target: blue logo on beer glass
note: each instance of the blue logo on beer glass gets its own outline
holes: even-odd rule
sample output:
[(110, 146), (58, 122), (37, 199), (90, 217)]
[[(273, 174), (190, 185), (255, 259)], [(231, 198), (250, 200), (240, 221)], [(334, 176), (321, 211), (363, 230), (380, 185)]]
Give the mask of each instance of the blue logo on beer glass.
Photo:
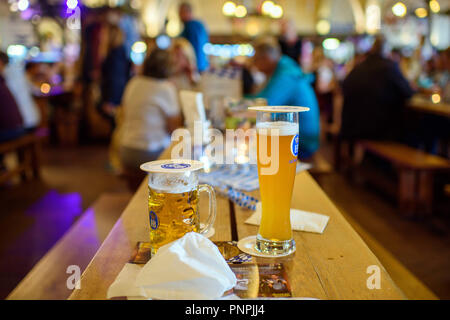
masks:
[(299, 135), (297, 134), (292, 138), (291, 145), (291, 150), (292, 154), (296, 157), (298, 156), (299, 144)]
[(172, 164), (167, 164), (161, 165), (161, 168), (166, 169), (183, 169), (188, 168), (192, 165), (189, 164), (181, 163), (176, 163)]
[(150, 211), (149, 215), (150, 225), (151, 229), (156, 230), (158, 228), (159, 224), (159, 222), (156, 213), (154, 211)]

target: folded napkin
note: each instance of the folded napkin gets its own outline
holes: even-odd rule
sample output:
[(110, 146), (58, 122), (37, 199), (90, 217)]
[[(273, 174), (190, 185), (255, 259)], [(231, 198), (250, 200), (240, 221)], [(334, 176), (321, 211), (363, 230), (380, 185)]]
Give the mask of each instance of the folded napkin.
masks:
[[(304, 211), (295, 209), (291, 209), (290, 213), (291, 225), (293, 230), (299, 231), (303, 231), (317, 233), (322, 234), (329, 220), (329, 216)], [(256, 211), (244, 222), (248, 224), (259, 225), (261, 220), (261, 201), (256, 206)]]
[(191, 231), (181, 238), (160, 248), (155, 256), (146, 264), (142, 267), (138, 265), (126, 264), (109, 289), (107, 295), (108, 299), (126, 296), (130, 298), (173, 299), (216, 299), (222, 297), (225, 292), (233, 288), (237, 282), (236, 277), (221, 254), (216, 245), (202, 235)]

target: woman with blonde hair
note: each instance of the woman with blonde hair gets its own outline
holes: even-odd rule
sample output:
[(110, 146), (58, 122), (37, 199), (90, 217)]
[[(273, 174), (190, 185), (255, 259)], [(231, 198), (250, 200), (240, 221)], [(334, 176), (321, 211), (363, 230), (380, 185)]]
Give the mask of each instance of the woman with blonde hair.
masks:
[(179, 90), (190, 90), (195, 88), (197, 83), (199, 79), (199, 75), (197, 67), (197, 62), (194, 49), (193, 48), (189, 41), (183, 38), (177, 38), (173, 40), (171, 50), (174, 57), (174, 73), (171, 79)]

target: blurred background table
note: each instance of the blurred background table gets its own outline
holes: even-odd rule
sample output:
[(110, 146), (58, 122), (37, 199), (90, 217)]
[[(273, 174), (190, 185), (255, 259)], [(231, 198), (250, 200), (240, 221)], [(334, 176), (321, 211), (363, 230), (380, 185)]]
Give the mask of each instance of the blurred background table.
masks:
[(72, 106), (74, 97), (73, 90), (65, 88), (62, 86), (54, 86), (46, 93), (35, 93), (34, 98), (40, 110), (42, 117), (42, 121), (41, 126), (50, 128), (51, 132), (51, 140), (55, 141), (58, 145), (67, 146), (72, 146), (78, 144), (78, 133), (80, 118), (79, 110), (78, 110)]
[(450, 103), (442, 102), (440, 96), (436, 94), (434, 99), (437, 99), (435, 103), (431, 100), (434, 98), (421, 95), (416, 95), (408, 102), (408, 107), (418, 112), (433, 114), (439, 116), (450, 118)]

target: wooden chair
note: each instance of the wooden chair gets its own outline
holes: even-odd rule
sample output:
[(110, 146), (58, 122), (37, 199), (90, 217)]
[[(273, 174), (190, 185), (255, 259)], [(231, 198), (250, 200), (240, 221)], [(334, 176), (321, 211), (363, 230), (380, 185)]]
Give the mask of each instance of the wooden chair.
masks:
[(392, 163), (398, 173), (397, 197), (400, 210), (410, 215), (421, 213), (427, 215), (432, 214), (434, 191), (433, 193), (434, 179), (434, 175), (438, 172), (450, 172), (450, 161), (444, 158), (426, 153), (420, 150), (409, 147), (400, 143), (383, 141), (360, 141), (356, 143), (356, 148), (362, 148), (363, 151), (377, 156)]
[(7, 182), (14, 176), (20, 174), (23, 180), (27, 180), (27, 173), (31, 172), (34, 178), (40, 178), (40, 157), (42, 141), (48, 136), (48, 130), (44, 128), (40, 128), (35, 131), (24, 135), (18, 138), (4, 142), (0, 144), (0, 154), (4, 154), (12, 152), (16, 152), (18, 156), (19, 164), (14, 168), (5, 172), (0, 173), (0, 184)]

